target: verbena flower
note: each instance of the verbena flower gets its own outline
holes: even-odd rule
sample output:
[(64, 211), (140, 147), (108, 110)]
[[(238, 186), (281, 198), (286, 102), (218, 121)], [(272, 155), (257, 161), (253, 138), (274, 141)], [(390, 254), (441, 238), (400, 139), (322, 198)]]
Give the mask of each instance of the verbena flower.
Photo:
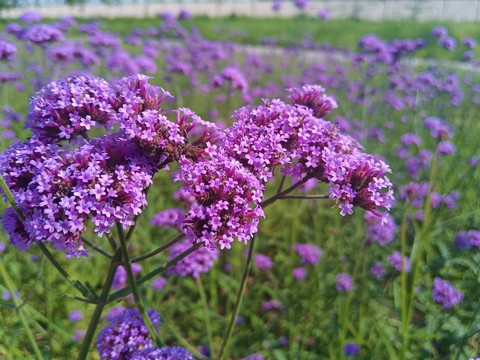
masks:
[(82, 76), (58, 80), (47, 85), (30, 100), (30, 109), (26, 124), (40, 140), (52, 143), (82, 137), (87, 138), (87, 132), (93, 128), (101, 126), (110, 129), (115, 121), (116, 94), (111, 85), (101, 78)]
[(347, 274), (341, 273), (340, 273), (336, 275), (337, 279), (336, 289), (340, 292), (349, 291), (351, 291), (353, 284), (353, 280), (351, 276)]
[[(100, 331), (97, 338), (97, 347), (101, 360), (123, 360), (138, 359), (136, 356), (140, 351), (154, 348), (150, 334), (139, 313), (136, 308), (131, 308), (126, 310), (111, 320), (111, 323)], [(159, 313), (153, 310), (147, 310), (147, 315), (158, 332), (158, 327), (161, 323)]]
[[(176, 121), (171, 121), (165, 116), (166, 110), (160, 106), (170, 94), (162, 89), (148, 83), (149, 77), (144, 75), (135, 75), (124, 79), (116, 85), (118, 96), (118, 110), (117, 117), (120, 124), (120, 128), (124, 130), (128, 138), (136, 143), (144, 154), (148, 154), (157, 170), (164, 167), (170, 162), (179, 160), (181, 155), (193, 159), (202, 156), (207, 143), (213, 144), (217, 141), (218, 129), (214, 124), (203, 120), (188, 108), (181, 108), (176, 111)], [(201, 134), (197, 139), (189, 139), (189, 133), (195, 130)]]
[(434, 301), (441, 303), (444, 309), (448, 309), (452, 307), (463, 299), (463, 293), (460, 291), (455, 289), (451, 283), (438, 277), (434, 277), (433, 293), (433, 297)]
[(68, 319), (69, 321), (74, 322), (80, 321), (83, 317), (83, 312), (79, 310), (74, 310), (69, 314)]
[(265, 270), (269, 269), (273, 267), (273, 263), (271, 259), (267, 256), (262, 254), (255, 254), (253, 259), (256, 266), (261, 270)]
[[(209, 249), (205, 247), (201, 247), (172, 266), (167, 269), (167, 274), (173, 275), (190, 276), (197, 279), (201, 273), (207, 273), (214, 264), (218, 257), (218, 252), (217, 248)], [(186, 239), (181, 242), (177, 243), (172, 246), (170, 251), (169, 260), (173, 259), (191, 247), (193, 243), (188, 239)]]
[(342, 215), (351, 214), (355, 205), (380, 215), (376, 209), (382, 207), (389, 210), (393, 203), (392, 185), (385, 174), (391, 171), (384, 162), (362, 152), (359, 144), (351, 137), (340, 133), (334, 124), (313, 116), (313, 110), (302, 105), (288, 105), (279, 100), (265, 100), (266, 105), (252, 109), (245, 107), (236, 111), (233, 116), (236, 120), (233, 126), (225, 131), (221, 144), (227, 153), (237, 159), (254, 173), (263, 182), (270, 180), (276, 167), (283, 166), (282, 172), (304, 181), (314, 178), (329, 185), (330, 198), (338, 201)]
[(181, 228), (182, 221), (185, 215), (185, 210), (178, 208), (170, 208), (154, 215), (151, 220), (151, 224), (157, 226), (168, 228), (173, 227), (177, 227)]
[(63, 41), (65, 38), (62, 32), (58, 29), (52, 26), (44, 24), (37, 24), (31, 26), (25, 30), (22, 34), (22, 39), (30, 41), (35, 44), (44, 47), (51, 43), (59, 41)]
[(386, 272), (382, 264), (378, 263), (373, 263), (370, 269), (370, 273), (372, 274), (380, 280), (382, 279)]
[(150, 348), (142, 350), (139, 349), (136, 353), (133, 353), (131, 357), (127, 358), (130, 360), (194, 360), (193, 355), (189, 351), (184, 348), (180, 347), (164, 347), (160, 348)]
[(302, 263), (303, 265), (308, 263), (313, 265), (317, 264), (322, 254), (322, 250), (318, 247), (317, 246), (306, 243), (304, 244), (298, 243), (294, 245), (294, 249), (302, 258)]
[(301, 267), (297, 268), (294, 268), (292, 272), (293, 276), (298, 280), (304, 280), (307, 276), (307, 274), (305, 268)]
[(51, 145), (47, 146), (37, 140), (14, 145), (0, 155), (0, 172), (6, 181), (25, 217), (23, 224), (16, 220), (13, 212), (7, 211), (5, 215), (11, 219), (7, 222), (3, 221), (3, 226), (10, 235), (11, 243), (22, 251), (35, 242), (52, 241), (54, 249), (67, 250), (67, 257), (87, 255), (80, 238), (81, 233), (85, 228), (85, 222), (90, 218), (95, 226), (95, 231), (101, 236), (105, 233), (118, 221), (125, 229), (133, 223), (132, 216), (138, 215), (147, 203), (144, 189), (152, 183), (152, 170), (147, 160), (139, 155), (135, 144), (127, 142), (118, 134), (111, 134), (85, 143), (70, 151)]
[(284, 306), (282, 303), (277, 300), (273, 300), (271, 301), (266, 301), (262, 302), (262, 309), (266, 311), (276, 310), (280, 310), (284, 308)]
[(9, 61), (15, 59), (17, 51), (17, 50), (16, 46), (12, 43), (7, 41), (0, 40), (0, 60), (5, 60)]
[[(387, 259), (392, 266), (398, 271), (402, 271), (402, 257), (400, 252), (394, 252), (388, 256)], [(403, 270), (406, 272), (410, 272), (411, 268), (410, 267), (410, 260), (406, 255), (403, 259)]]
[(385, 214), (383, 218), (384, 220), (382, 224), (382, 219), (367, 211), (364, 216), (364, 220), (367, 225), (367, 242), (376, 241), (382, 246), (392, 242), (394, 240), (397, 229), (398, 228), (393, 217), (389, 214)]
[(20, 21), (26, 24), (31, 24), (36, 22), (40, 22), (42, 19), (41, 14), (35, 11), (25, 11), (20, 17)]
[(253, 354), (249, 355), (245, 358), (239, 359), (242, 360), (264, 360), (266, 359), (262, 356), (264, 355), (256, 354)]
[(432, 37), (436, 37), (440, 38), (445, 36), (448, 34), (448, 30), (445, 27), (441, 26), (435, 26), (431, 31), (431, 35)]
[(221, 249), (230, 248), (234, 238), (245, 243), (256, 233), (260, 215), (264, 216), (260, 203), (263, 197), (264, 187), (253, 174), (238, 161), (227, 156), (218, 148), (211, 146), (205, 150), (210, 157), (199, 159), (194, 162), (188, 160), (183, 156), (180, 160), (180, 171), (175, 177), (174, 181), (182, 181), (185, 186), (183, 192), (194, 197), (195, 201), (188, 212), (184, 220), (183, 231), (189, 240), (194, 243), (204, 242), (209, 249), (215, 249), (217, 242)]
[(345, 344), (343, 350), (344, 350), (344, 354), (345, 356), (349, 356), (356, 357), (358, 354), (360, 350), (360, 346), (357, 343), (351, 342)]
[(291, 102), (295, 105), (303, 105), (313, 110), (313, 115), (318, 118), (322, 118), (328, 115), (332, 109), (338, 108), (338, 104), (332, 96), (325, 94), (325, 90), (322, 86), (316, 85), (305, 85), (298, 88), (293, 88), (289, 89)]
[(263, 356), (259, 354), (252, 354), (250, 355), (245, 358), (239, 359), (242, 360), (265, 360), (264, 356)]
[(162, 290), (165, 285), (166, 285), (167, 281), (167, 279), (163, 277), (158, 277), (154, 280), (153, 280), (151, 285), (153, 289), (158, 291)]

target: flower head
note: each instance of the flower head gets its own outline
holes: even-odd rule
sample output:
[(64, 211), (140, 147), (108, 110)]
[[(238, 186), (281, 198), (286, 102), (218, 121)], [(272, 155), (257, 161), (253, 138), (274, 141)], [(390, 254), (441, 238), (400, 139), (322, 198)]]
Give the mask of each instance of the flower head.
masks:
[(218, 243), (221, 249), (230, 248), (234, 238), (245, 243), (256, 233), (260, 215), (264, 216), (260, 203), (263, 197), (264, 187), (253, 174), (238, 161), (231, 158), (212, 145), (207, 150), (212, 157), (199, 159), (195, 162), (191, 162), (184, 157), (180, 160), (180, 172), (175, 176), (175, 181), (182, 181), (185, 185), (184, 192), (196, 198), (184, 220), (183, 231), (188, 239), (194, 243), (204, 242), (208, 248), (214, 249)]
[(302, 258), (302, 264), (306, 264), (308, 263), (313, 265), (317, 264), (321, 256), (322, 252), (322, 250), (318, 247), (317, 246), (306, 243), (304, 244), (298, 243), (294, 245), (295, 252), (296, 251)]
[(403, 267), (403, 271), (408, 272), (410, 272), (411, 268), (410, 267), (410, 260), (406, 255), (403, 259), (403, 266), (402, 263), (402, 257), (400, 252), (394, 252), (387, 257), (387, 259), (394, 268), (398, 271), (402, 271), (402, 265)]
[(434, 301), (441, 303), (443, 308), (447, 309), (452, 307), (463, 299), (463, 293), (460, 291), (455, 289), (451, 283), (438, 277), (434, 277), (433, 293), (433, 297)]
[(53, 143), (65, 140), (70, 140), (76, 137), (86, 137), (87, 132), (94, 127), (102, 126), (109, 129), (115, 121), (114, 108), (116, 100), (116, 95), (111, 85), (101, 78), (81, 76), (58, 80), (47, 85), (30, 101), (30, 109), (26, 124), (40, 140)]
[[(153, 348), (151, 336), (138, 311), (135, 307), (126, 310), (112, 319), (110, 324), (101, 330), (97, 338), (97, 348), (99, 352), (101, 360), (122, 360), (139, 359), (134, 357), (139, 351)], [(153, 310), (147, 310), (147, 314), (155, 328), (161, 324), (160, 319), (160, 314)]]
[(357, 343), (351, 342), (344, 344), (344, 355), (346, 356), (350, 356), (354, 357), (358, 355), (360, 348), (360, 347)]
[[(194, 278), (198, 278), (201, 273), (207, 273), (214, 264), (218, 257), (218, 249), (208, 249), (205, 247), (201, 247), (192, 253), (167, 269), (167, 274), (174, 275), (179, 275), (185, 277), (190, 275)], [(169, 260), (173, 259), (185, 251), (191, 248), (192, 244), (190, 240), (187, 239), (172, 246), (170, 253)]]
[(353, 281), (352, 277), (350, 275), (342, 273), (338, 273), (336, 277), (337, 277), (337, 281), (336, 288), (339, 292), (349, 291), (352, 289)]

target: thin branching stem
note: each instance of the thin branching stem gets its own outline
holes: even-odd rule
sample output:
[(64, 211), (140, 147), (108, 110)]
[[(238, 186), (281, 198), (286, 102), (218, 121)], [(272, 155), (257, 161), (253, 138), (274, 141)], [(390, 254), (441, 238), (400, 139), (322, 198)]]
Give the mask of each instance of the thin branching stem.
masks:
[(264, 208), (269, 205), (280, 199), (299, 187), (309, 180), (309, 177), (305, 177), (293, 185), (286, 189), (282, 191), (277, 192), (276, 194), (267, 199), (263, 201), (260, 205)]
[(84, 360), (87, 358), (88, 352), (90, 346), (96, 331), (102, 313), (105, 305), (108, 303), (109, 293), (112, 286), (116, 270), (121, 261), (121, 252), (117, 251), (116, 253), (110, 261), (110, 265), (106, 281), (102, 289), (102, 292), (99, 299), (91, 319), (80, 350), (77, 360)]
[(254, 251), (255, 241), (255, 235), (250, 241), (247, 259), (244, 268), (239, 290), (237, 296), (233, 313), (232, 313), (229, 324), (227, 328), (226, 334), (223, 340), (220, 352), (217, 359), (222, 360), (227, 353), (228, 348), (229, 344), (233, 331), (234, 326), (239, 313), (240, 307), (242, 302), (245, 289), (252, 262), (253, 255)]
[(180, 233), (166, 243), (156, 249), (151, 251), (147, 253), (131, 259), (131, 263), (135, 263), (146, 259), (154, 256), (157, 254), (162, 252), (166, 250), (181, 240), (185, 237), (185, 234), (181, 233)]
[(278, 194), (282, 191), (284, 184), (286, 180), (286, 175), (283, 175), (281, 181), (277, 190), (277, 194)]
[(82, 236), (81, 238), (82, 242), (86, 243), (89, 246), (106, 257), (111, 258), (114, 256), (108, 252), (95, 244), (86, 238)]
[[(205, 243), (201, 242), (191, 247), (176, 257), (165, 264), (153, 270), (152, 271), (136, 280), (135, 283), (138, 286), (150, 280), (156, 276), (161, 274), (169, 267), (174, 265), (181, 260), (195, 251), (199, 248)], [(115, 301), (128, 295), (132, 293), (130, 285), (112, 294), (109, 298), (109, 302)]]
[(135, 303), (144, 322), (147, 327), (152, 338), (155, 342), (158, 347), (163, 346), (157, 332), (146, 311), (138, 290), (133, 272), (131, 266), (126, 237), (121, 224), (118, 221), (116, 224), (122, 255), (124, 267), (126, 271), (129, 284), (135, 301)]
[(115, 240), (111, 234), (110, 233), (106, 233), (105, 235), (107, 239), (108, 240), (110, 245), (115, 252), (117, 251), (118, 247), (118, 246)]
[(310, 200), (322, 200), (329, 199), (329, 195), (327, 194), (323, 194), (325, 195), (289, 195), (279, 196), (278, 199), (291, 199)]

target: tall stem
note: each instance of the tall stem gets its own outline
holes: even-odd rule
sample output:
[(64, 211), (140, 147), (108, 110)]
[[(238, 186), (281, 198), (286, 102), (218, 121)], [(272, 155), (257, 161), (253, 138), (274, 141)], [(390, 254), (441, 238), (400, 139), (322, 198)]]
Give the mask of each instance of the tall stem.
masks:
[(114, 278), (117, 268), (120, 263), (121, 257), (120, 251), (117, 251), (111, 260), (108, 274), (99, 299), (90, 322), (78, 356), (76, 360), (85, 360), (88, 354), (88, 351), (90, 346), (100, 319), (104, 307), (108, 302), (108, 296), (113, 283)]
[(22, 305), (16, 297), (14, 291), (14, 287), (12, 279), (11, 279), (5, 266), (2, 259), (0, 262), (0, 273), (11, 296), (13, 301), (16, 312), (24, 329), (28, 339), (31, 345), (37, 359), (43, 360), (43, 358), (37, 343), (34, 337), (23, 312)]
[(124, 267), (127, 273), (128, 282), (132, 291), (135, 303), (144, 322), (148, 329), (151, 336), (154, 340), (158, 347), (160, 347), (164, 344), (162, 344), (157, 332), (147, 313), (140, 297), (138, 289), (136, 285), (136, 281), (132, 269), (127, 246), (125, 234), (121, 224), (117, 221), (116, 225), (119, 238), (123, 261)]
[(131, 259), (132, 264), (133, 263), (141, 261), (153, 256), (166, 250), (181, 240), (185, 237), (185, 234), (181, 233), (180, 233), (176, 235), (176, 236), (166, 243), (162, 245), (156, 249), (150, 252)]
[(209, 310), (206, 296), (202, 282), (199, 276), (196, 280), (197, 286), (200, 296), (201, 299), (204, 312), (205, 327), (206, 329), (210, 353), (210, 357), (213, 359), (215, 358), (214, 354), (215, 352), (212, 333), (212, 326), (211, 326)]
[(239, 313), (240, 308), (243, 298), (246, 285), (252, 262), (253, 255), (255, 242), (255, 238), (254, 236), (249, 245), (248, 254), (244, 269), (238, 294), (236, 300), (234, 310), (231, 317), (221, 348), (218, 359), (223, 359), (225, 354), (228, 349), (229, 344), (235, 323)]

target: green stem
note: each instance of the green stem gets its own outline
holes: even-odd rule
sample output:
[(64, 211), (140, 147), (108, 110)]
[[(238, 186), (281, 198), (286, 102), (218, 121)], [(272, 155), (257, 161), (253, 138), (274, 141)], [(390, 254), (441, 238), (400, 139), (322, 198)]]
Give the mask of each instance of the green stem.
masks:
[(204, 314), (205, 325), (210, 352), (210, 356), (213, 360), (215, 358), (214, 353), (214, 346), (212, 332), (212, 328), (210, 320), (209, 310), (206, 296), (203, 285), (199, 276), (196, 280), (197, 286), (203, 306)]
[(264, 208), (270, 205), (279, 199), (296, 189), (302, 185), (311, 178), (307, 176), (302, 179), (293, 185), (286, 189), (282, 191), (277, 191), (277, 193), (269, 198), (263, 201), (260, 205)]
[(234, 309), (224, 338), (222, 344), (218, 359), (223, 359), (225, 354), (228, 349), (229, 344), (233, 331), (234, 326), (239, 313), (240, 308), (243, 298), (246, 285), (252, 262), (253, 255), (254, 251), (255, 239), (255, 235), (250, 241), (247, 259), (245, 264), (240, 286), (237, 296)]
[[(342, 319), (341, 331), (340, 334), (340, 358), (343, 359), (344, 357), (343, 348), (345, 341), (348, 319), (348, 315), (350, 306), (354, 292), (353, 287), (348, 293)], [(353, 271), (352, 275), (352, 279), (355, 281), (356, 276), (360, 262), (363, 257), (365, 243), (362, 243), (358, 252)]]
[(65, 270), (49, 251), (45, 245), (41, 242), (37, 242), (38, 246), (46, 257), (51, 263), (69, 283), (79, 290), (85, 298), (90, 298), (91, 295), (87, 288), (79, 281), (72, 278)]
[(44, 359), (37, 344), (30, 328), (25, 317), (23, 310), (19, 301), (16, 297), (14, 291), (13, 281), (12, 281), (4, 264), (2, 259), (0, 262), (0, 273), (5, 282), (6, 286), (8, 290), (11, 295), (17, 314), (23, 327), (37, 359), (42, 360)]
[(89, 246), (106, 257), (111, 258), (113, 257), (113, 255), (109, 253), (89, 240), (86, 238), (82, 236), (81, 238), (82, 242), (86, 243)]
[(186, 235), (182, 233), (180, 233), (166, 243), (156, 249), (152, 251), (137, 257), (131, 259), (132, 264), (133, 263), (138, 262), (144, 260), (164, 251), (172, 246), (176, 243), (183, 239)]
[[(433, 181), (436, 169), (438, 154), (438, 145), (433, 156), (429, 179), (429, 186), (425, 202), (424, 214), (424, 218), (421, 230), (419, 236), (415, 236), (413, 248), (418, 247), (418, 250), (415, 257), (411, 280), (410, 292), (407, 294), (406, 285), (406, 279), (403, 281), (405, 271), (403, 271), (403, 258), (402, 261), (402, 300), (404, 296), (409, 298), (405, 300), (406, 312), (405, 319), (402, 319), (403, 324), (403, 338), (402, 355), (401, 359), (405, 360), (407, 356), (406, 351), (407, 351), (409, 334), (409, 325), (412, 317), (416, 283), (417, 285), (417, 278), (420, 271), (420, 266), (424, 251), (428, 255), (429, 252), (428, 233), (434, 224), (434, 220), (430, 220), (431, 209), (432, 211), (431, 200), (431, 195), (433, 191)], [(402, 258), (404, 255), (404, 241), (406, 244), (406, 222), (404, 227), (402, 223)], [(402, 307), (404, 306), (402, 301)]]
[[(174, 265), (181, 260), (195, 251), (200, 247), (203, 246), (203, 242), (198, 244), (191, 247), (176, 257), (165, 264), (155, 269), (144, 276), (136, 280), (136, 286), (140, 285), (150, 280), (154, 277), (162, 273), (169, 267)], [(126, 296), (133, 292), (129, 284), (128, 286), (112, 294), (109, 298), (109, 302), (111, 302)]]
[(406, 272), (404, 268), (404, 261), (406, 253), (406, 242), (407, 234), (406, 236), (407, 222), (407, 215), (406, 211), (407, 207), (407, 201), (405, 204), (405, 213), (404, 217), (402, 221), (401, 234), (401, 295), (401, 313), (402, 335), (402, 340), (401, 359), (406, 360), (406, 355), (408, 343), (408, 315), (407, 284), (407, 276)]
[(134, 296), (135, 303), (144, 322), (147, 327), (152, 338), (155, 342), (158, 347), (162, 347), (163, 345), (154, 326), (149, 317), (146, 311), (138, 290), (133, 272), (131, 266), (125, 234), (121, 224), (117, 221), (116, 225), (119, 238), (123, 261), (124, 267), (126, 271), (129, 285), (132, 290), (133, 298)]
[(291, 199), (310, 200), (322, 200), (329, 199), (329, 195), (327, 194), (323, 195), (289, 195), (277, 196), (278, 199)]
[(88, 354), (89, 348), (93, 339), (97, 327), (104, 307), (108, 303), (109, 293), (112, 286), (117, 267), (120, 263), (121, 258), (121, 254), (118, 250), (117, 252), (111, 260), (107, 278), (103, 287), (102, 292), (91, 319), (77, 359), (78, 360), (85, 360)]

